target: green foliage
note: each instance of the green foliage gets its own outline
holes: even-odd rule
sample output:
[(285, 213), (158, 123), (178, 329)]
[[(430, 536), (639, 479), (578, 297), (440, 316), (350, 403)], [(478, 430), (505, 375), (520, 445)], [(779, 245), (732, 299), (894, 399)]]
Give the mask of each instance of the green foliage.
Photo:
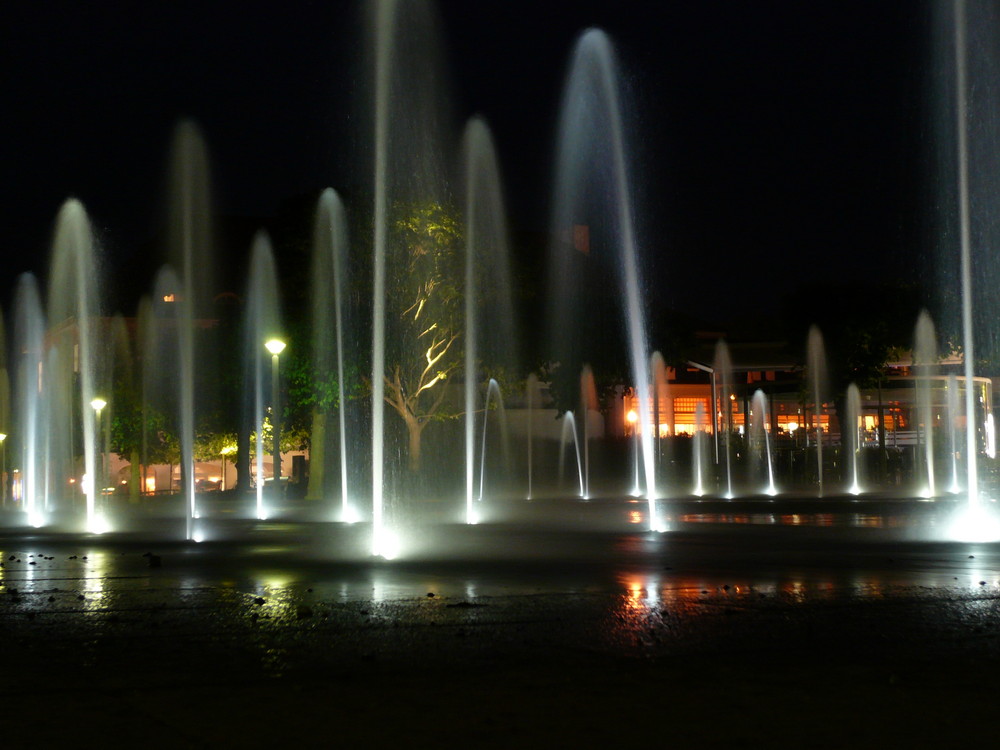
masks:
[(462, 365), (461, 350), (455, 345), (461, 335), (463, 300), (460, 285), (462, 277), (461, 254), (462, 231), (454, 212), (437, 203), (418, 206), (395, 206), (390, 243), (390, 253), (395, 271), (389, 280), (386, 296), (388, 333), (387, 338), (387, 400), (401, 412), (407, 412), (421, 419), (436, 417), (440, 405), (439, 394), (447, 377)]
[(445, 385), (448, 377), (462, 366), (462, 350), (458, 343), (462, 334), (463, 311), (461, 247), (463, 235), (454, 211), (436, 202), (419, 205), (395, 205), (389, 247), (391, 276), (387, 277), (386, 301), (387, 311), (385, 398), (406, 423), (410, 439), (410, 468), (419, 469), (420, 434), (427, 423), (457, 415), (445, 407)]
[(214, 461), (225, 455), (230, 455), (235, 453), (237, 442), (237, 437), (235, 433), (212, 432), (203, 432), (196, 435), (194, 446), (194, 457), (196, 461)]

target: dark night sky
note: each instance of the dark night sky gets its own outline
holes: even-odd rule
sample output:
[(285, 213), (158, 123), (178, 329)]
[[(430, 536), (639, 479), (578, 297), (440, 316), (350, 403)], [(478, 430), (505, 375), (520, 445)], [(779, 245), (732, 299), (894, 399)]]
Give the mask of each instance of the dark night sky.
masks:
[[(702, 304), (709, 295), (724, 300), (723, 315), (772, 302), (805, 279), (876, 278), (921, 245), (921, 181), (927, 180), (930, 12), (913, 2), (636, 2), (457, 0), (439, 3), (458, 116), (483, 113), (494, 130), (506, 180), (513, 228), (544, 229), (554, 126), (565, 66), (577, 33), (592, 25), (606, 29), (618, 47), (629, 95), (640, 227), (646, 252), (655, 259), (656, 295), (672, 306)], [(340, 2), (72, 2), (7, 2), (0, 12), (2, 221), (8, 288), (18, 271), (42, 271), (53, 219), (63, 198), (79, 196), (93, 216), (113, 267), (148, 242), (162, 207), (170, 134), (179, 116), (192, 116), (203, 126), (210, 151), (220, 213), (267, 217), (289, 198), (352, 181), (342, 165), (361, 117), (349, 107), (363, 81), (359, 51), (363, 42), (358, 5)]]

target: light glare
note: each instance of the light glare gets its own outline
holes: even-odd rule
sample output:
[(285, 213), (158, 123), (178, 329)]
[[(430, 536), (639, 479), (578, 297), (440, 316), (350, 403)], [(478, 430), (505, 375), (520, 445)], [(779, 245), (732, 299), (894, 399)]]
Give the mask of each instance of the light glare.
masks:
[(1000, 520), (994, 510), (981, 506), (974, 506), (967, 508), (959, 513), (948, 530), (948, 537), (954, 541), (977, 542), (991, 542), (1000, 541)]
[(98, 535), (110, 532), (112, 529), (111, 525), (108, 519), (104, 514), (98, 513), (91, 518), (88, 524), (88, 530), (90, 533)]

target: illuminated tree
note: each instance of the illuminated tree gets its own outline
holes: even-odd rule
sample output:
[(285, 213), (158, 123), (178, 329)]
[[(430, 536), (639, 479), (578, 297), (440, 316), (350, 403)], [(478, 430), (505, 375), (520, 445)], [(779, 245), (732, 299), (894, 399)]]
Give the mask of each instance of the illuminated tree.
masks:
[(458, 416), (446, 401), (448, 379), (462, 364), (461, 345), (463, 299), (460, 288), (462, 231), (454, 212), (437, 203), (416, 206), (397, 206), (392, 227), (390, 254), (394, 261), (390, 266), (394, 273), (388, 279), (386, 299), (387, 309), (385, 400), (401, 417), (407, 427), (409, 468), (416, 473), (420, 468), (422, 433), (429, 423)]

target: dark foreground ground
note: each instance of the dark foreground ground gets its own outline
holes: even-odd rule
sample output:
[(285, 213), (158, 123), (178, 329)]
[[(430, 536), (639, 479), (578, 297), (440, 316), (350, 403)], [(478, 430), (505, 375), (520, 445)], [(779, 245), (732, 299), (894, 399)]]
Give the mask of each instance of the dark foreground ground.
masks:
[(293, 522), (214, 520), (202, 545), (178, 540), (174, 522), (100, 537), (19, 530), (0, 531), (0, 745), (11, 748), (85, 747), (617, 747), (640, 742), (669, 747), (945, 747), (996, 742), (1000, 668), (1000, 545), (921, 540), (939, 523), (924, 504), (896, 503), (892, 509), (802, 515), (791, 505), (776, 503), (772, 522), (751, 513), (676, 513), (670, 531), (660, 534), (629, 526), (631, 505), (607, 505), (608, 524), (531, 523), (527, 515), (475, 527), (436, 525), (409, 529), (410, 553), (388, 563), (365, 557), (367, 527)]

